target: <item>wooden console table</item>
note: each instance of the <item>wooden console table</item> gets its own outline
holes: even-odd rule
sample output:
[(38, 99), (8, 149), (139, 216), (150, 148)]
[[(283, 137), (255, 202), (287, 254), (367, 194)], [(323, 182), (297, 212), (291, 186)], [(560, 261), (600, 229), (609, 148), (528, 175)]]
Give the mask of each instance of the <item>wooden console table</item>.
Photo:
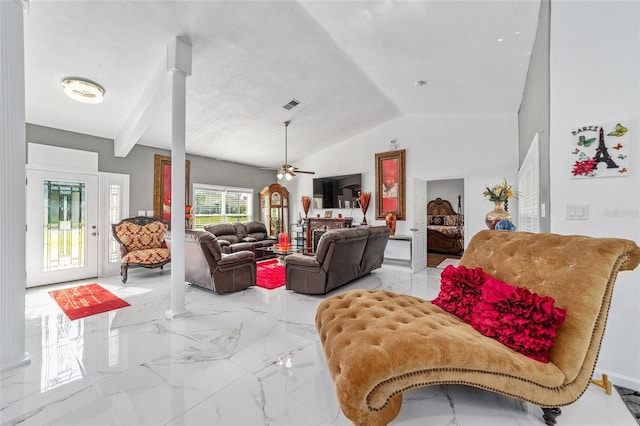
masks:
[(313, 250), (313, 232), (318, 231), (325, 232), (331, 229), (348, 228), (350, 227), (353, 220), (351, 217), (339, 218), (325, 218), (309, 217), (304, 220), (306, 231), (306, 250)]

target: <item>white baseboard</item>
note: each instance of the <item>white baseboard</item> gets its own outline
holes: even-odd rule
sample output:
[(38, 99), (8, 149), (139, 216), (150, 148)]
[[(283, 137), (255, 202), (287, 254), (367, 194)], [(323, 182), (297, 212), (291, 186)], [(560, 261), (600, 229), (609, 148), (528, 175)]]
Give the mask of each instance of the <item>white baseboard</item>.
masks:
[(601, 374), (607, 374), (609, 381), (615, 385), (620, 386), (638, 391), (640, 391), (640, 379), (628, 376), (623, 375), (613, 372), (606, 370), (596, 368), (594, 374), (593, 378), (597, 380), (601, 379)]

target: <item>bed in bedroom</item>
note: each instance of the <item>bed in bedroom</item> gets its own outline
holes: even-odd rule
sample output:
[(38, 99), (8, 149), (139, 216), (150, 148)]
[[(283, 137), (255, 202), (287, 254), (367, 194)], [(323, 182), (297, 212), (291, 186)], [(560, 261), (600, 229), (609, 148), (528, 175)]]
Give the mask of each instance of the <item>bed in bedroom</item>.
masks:
[[(429, 201), (427, 205), (427, 252), (443, 253), (455, 255), (462, 255), (464, 248), (464, 236), (463, 232), (464, 218), (462, 214), (458, 214), (453, 208), (450, 202), (439, 197), (434, 200)], [(460, 210), (461, 197), (458, 195), (458, 209)]]

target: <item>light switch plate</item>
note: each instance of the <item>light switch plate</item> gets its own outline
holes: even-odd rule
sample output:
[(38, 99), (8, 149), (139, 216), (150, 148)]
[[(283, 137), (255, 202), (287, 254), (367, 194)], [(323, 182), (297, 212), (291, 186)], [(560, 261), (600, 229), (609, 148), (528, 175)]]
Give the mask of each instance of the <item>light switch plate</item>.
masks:
[(566, 220), (588, 220), (588, 205), (584, 204), (575, 204), (571, 205), (567, 205), (566, 210)]

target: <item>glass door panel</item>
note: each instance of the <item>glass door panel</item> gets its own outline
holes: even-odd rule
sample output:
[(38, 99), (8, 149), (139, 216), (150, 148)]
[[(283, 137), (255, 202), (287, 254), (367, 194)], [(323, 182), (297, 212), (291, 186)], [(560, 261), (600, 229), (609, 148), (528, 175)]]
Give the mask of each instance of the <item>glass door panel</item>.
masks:
[(99, 242), (98, 257), (98, 276), (113, 275), (119, 274), (120, 270), (120, 246), (113, 235), (111, 225), (119, 222), (122, 218), (129, 217), (129, 175), (103, 172), (99, 174), (99, 191), (100, 195), (99, 206), (100, 215), (98, 238)]
[(46, 272), (69, 268), (85, 267), (85, 250), (86, 210), (86, 182), (65, 182), (45, 179), (43, 187), (44, 191), (44, 201), (45, 207), (43, 219), (43, 260), (42, 271)]
[(50, 172), (35, 170), (27, 170), (27, 235), (26, 239), (27, 259), (27, 287), (32, 286), (73, 280), (97, 276), (97, 205), (98, 199), (97, 176), (57, 172)]
[[(121, 185), (111, 184), (109, 187), (109, 224), (116, 224), (123, 218), (122, 211), (121, 201), (122, 199), (122, 190)], [(112, 232), (108, 232), (108, 252), (107, 254), (109, 263), (119, 263), (120, 257), (119, 253), (120, 245), (114, 236)]]

